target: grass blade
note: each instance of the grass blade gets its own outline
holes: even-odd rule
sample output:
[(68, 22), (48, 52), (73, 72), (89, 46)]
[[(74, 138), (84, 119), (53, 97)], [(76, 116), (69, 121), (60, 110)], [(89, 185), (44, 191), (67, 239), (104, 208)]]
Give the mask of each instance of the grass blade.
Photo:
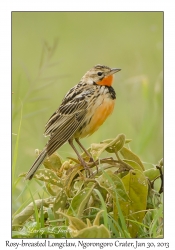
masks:
[(14, 150), (12, 165), (12, 191), (13, 193), (15, 188), (15, 184), (14, 180), (15, 182), (16, 165), (18, 154), (18, 150), (19, 142), (21, 127), (22, 121), (22, 117), (23, 105), (21, 102), (21, 112), (19, 124), (17, 136)]
[(104, 224), (108, 229), (108, 216), (105, 202), (100, 192), (98, 191), (100, 190), (95, 189), (94, 190), (97, 194), (98, 195), (102, 205), (102, 210), (104, 210), (104, 214), (103, 212), (104, 216), (104, 218), (103, 216), (104, 220)]

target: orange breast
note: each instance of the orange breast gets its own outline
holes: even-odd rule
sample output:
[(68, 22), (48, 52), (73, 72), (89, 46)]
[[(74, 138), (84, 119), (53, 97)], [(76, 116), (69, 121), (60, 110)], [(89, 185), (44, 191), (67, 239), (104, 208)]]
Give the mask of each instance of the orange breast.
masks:
[(94, 133), (104, 122), (107, 118), (112, 112), (114, 108), (115, 101), (111, 99), (105, 99), (102, 104), (97, 107), (94, 107), (94, 110), (91, 110), (89, 113), (89, 119), (87, 119), (87, 122), (90, 118), (90, 121), (82, 130), (81, 136), (79, 137), (85, 137)]
[(111, 86), (113, 81), (114, 76), (112, 75), (107, 76), (109, 77), (102, 78), (104, 79), (98, 82), (97, 83), (97, 84), (107, 86)]

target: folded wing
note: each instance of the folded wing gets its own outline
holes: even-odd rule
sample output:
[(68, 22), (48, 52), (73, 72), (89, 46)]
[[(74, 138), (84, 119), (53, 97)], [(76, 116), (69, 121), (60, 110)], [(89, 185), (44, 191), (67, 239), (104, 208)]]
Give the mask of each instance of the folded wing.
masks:
[(81, 95), (79, 94), (76, 96), (74, 92), (74, 98), (72, 99), (67, 94), (67, 98), (63, 100), (62, 104), (61, 105), (57, 111), (51, 116), (47, 123), (45, 127), (45, 131), (44, 135), (46, 136), (50, 136), (50, 138), (46, 146), (47, 148), (47, 155), (51, 155), (68, 140), (72, 137), (83, 121), (85, 117), (87, 111), (87, 107), (88, 105), (86, 100), (85, 99), (85, 95)]

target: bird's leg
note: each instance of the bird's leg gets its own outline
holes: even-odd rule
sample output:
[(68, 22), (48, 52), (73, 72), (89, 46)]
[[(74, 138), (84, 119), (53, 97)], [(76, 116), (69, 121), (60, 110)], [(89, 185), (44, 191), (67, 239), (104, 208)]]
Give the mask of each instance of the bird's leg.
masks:
[(75, 147), (73, 143), (73, 139), (69, 139), (68, 141), (70, 145), (73, 149), (77, 155), (79, 160), (86, 171), (87, 170), (89, 173), (89, 177), (90, 175), (90, 171), (89, 167), (88, 167), (83, 159), (80, 155), (76, 148)]
[(90, 162), (94, 162), (94, 161), (91, 155), (84, 147), (80, 142), (78, 138), (75, 138), (75, 139), (77, 143), (82, 149), (86, 154), (88, 157), (89, 155), (90, 161)]
[(97, 169), (97, 174), (98, 172), (98, 167), (90, 153), (88, 152), (80, 142), (78, 138), (75, 138), (75, 139), (77, 143), (82, 149), (86, 154), (88, 157), (89, 155), (90, 161), (91, 162), (93, 162)]

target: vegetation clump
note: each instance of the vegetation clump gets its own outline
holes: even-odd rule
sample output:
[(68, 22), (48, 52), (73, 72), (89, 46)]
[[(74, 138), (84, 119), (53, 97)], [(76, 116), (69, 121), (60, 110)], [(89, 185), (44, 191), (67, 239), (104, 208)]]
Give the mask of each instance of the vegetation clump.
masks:
[[(163, 181), (163, 163), (162, 159), (157, 165), (152, 165), (152, 168), (145, 169), (145, 165), (137, 155), (130, 150), (129, 145), (130, 140), (125, 139), (125, 135), (120, 134), (114, 139), (108, 139), (100, 143), (93, 143), (88, 150), (95, 161), (90, 163), (88, 157), (84, 154), (81, 155), (88, 164), (90, 169), (90, 174), (86, 172), (77, 159), (71, 158), (63, 162), (58, 154), (55, 153), (43, 162), (44, 168), (38, 170), (34, 176), (35, 180), (43, 183), (49, 197), (35, 200), (29, 188), (32, 200), (32, 202), (24, 208), (14, 214), (12, 225), (14, 238), (108, 238), (150, 238), (163, 237), (163, 207), (162, 203)], [(158, 180), (158, 188), (154, 188), (155, 180)], [(25, 173), (19, 176), (24, 177)]]

